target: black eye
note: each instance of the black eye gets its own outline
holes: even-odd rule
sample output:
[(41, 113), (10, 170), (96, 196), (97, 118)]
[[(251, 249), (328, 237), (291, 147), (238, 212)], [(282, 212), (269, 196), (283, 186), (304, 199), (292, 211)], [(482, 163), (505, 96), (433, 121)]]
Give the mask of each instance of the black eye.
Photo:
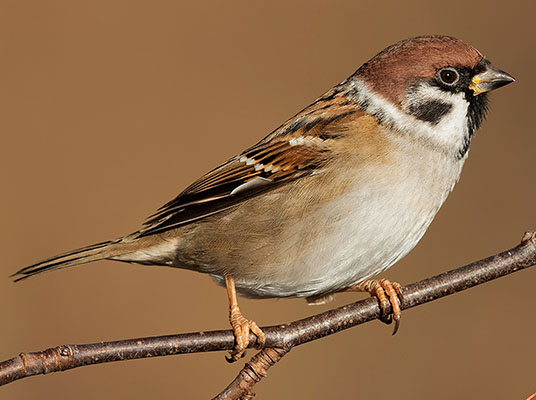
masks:
[(458, 72), (453, 68), (448, 67), (450, 68), (444, 68), (438, 71), (438, 75), (441, 82), (449, 86), (451, 86), (458, 82), (459, 76)]

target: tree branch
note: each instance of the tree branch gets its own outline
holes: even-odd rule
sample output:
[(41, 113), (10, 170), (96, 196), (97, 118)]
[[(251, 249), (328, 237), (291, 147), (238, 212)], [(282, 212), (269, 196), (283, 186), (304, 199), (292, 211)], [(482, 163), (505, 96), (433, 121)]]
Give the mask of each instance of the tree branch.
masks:
[[(0, 363), (0, 386), (25, 377), (70, 369), (81, 366), (116, 361), (188, 353), (229, 350), (235, 345), (232, 330), (225, 330), (133, 339), (78, 345), (63, 345), (38, 352), (22, 353), (18, 356)], [(262, 328), (266, 335), (266, 349), (254, 356), (237, 377), (217, 398), (252, 398), (252, 387), (266, 374), (266, 370), (294, 347), (378, 318), (381, 313), (376, 298), (370, 298), (287, 324)], [(465, 266), (407, 286), (402, 289), (403, 300), (400, 308), (405, 309), (414, 307), (532, 266), (536, 264), (536, 232), (526, 232), (519, 245), (509, 250)], [(253, 334), (249, 347), (256, 347), (256, 338)]]
[(252, 387), (267, 375), (267, 370), (276, 363), (292, 349), (288, 348), (265, 348), (255, 355), (251, 359), (243, 368), (232, 382), (218, 395), (211, 400), (247, 400), (252, 399), (255, 395)]

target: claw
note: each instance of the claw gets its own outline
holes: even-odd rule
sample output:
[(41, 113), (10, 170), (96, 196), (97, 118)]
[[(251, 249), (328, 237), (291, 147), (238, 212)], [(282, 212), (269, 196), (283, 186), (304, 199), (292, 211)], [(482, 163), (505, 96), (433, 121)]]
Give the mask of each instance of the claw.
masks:
[(254, 321), (247, 319), (241, 315), (240, 309), (236, 308), (231, 311), (230, 320), (232, 325), (235, 337), (235, 348), (230, 353), (230, 357), (229, 362), (234, 362), (245, 356), (245, 350), (248, 346), (250, 341), (250, 332), (253, 332), (257, 337), (257, 345), (260, 349), (264, 346), (265, 340), (265, 336), (263, 332)]
[[(397, 333), (400, 325), (401, 315), (401, 311), (400, 307), (403, 300), (400, 283), (394, 282), (392, 283), (386, 279), (380, 280), (366, 280), (347, 289), (350, 291), (361, 291), (367, 292), (378, 298), (380, 309), (380, 320), (386, 324), (390, 324), (394, 321), (393, 335)], [(387, 311), (391, 308), (391, 312)]]

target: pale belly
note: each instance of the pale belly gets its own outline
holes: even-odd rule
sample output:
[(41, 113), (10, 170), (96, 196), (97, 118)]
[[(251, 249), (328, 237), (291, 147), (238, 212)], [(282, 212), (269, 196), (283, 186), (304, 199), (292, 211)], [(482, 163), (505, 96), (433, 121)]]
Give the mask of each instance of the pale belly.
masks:
[[(275, 230), (265, 244), (255, 246), (255, 239), (261, 229), (255, 229), (255, 221), (250, 227), (252, 235), (248, 237), (244, 235), (239, 244), (228, 243), (223, 245), (236, 252), (236, 265), (223, 272), (232, 274), (235, 278), (238, 291), (244, 296), (257, 298), (270, 297), (310, 297), (339, 291), (382, 272), (411, 251), (422, 237), (457, 180), (461, 169), (461, 164), (452, 169), (428, 170), (419, 175), (412, 171), (408, 174), (402, 173), (402, 181), (398, 173), (376, 179), (369, 186), (357, 181), (353, 190), (348, 190), (331, 200), (320, 205), (310, 204), (301, 217), (286, 225), (280, 230)], [(201, 272), (210, 272), (219, 284), (223, 283), (223, 274), (209, 269)], [(295, 200), (289, 199), (286, 205), (284, 199), (274, 199), (284, 207), (295, 207)], [(240, 264), (241, 259), (248, 260), (249, 264)]]
[[(267, 260), (255, 276), (237, 276), (236, 285), (242, 294), (251, 297), (309, 297), (339, 291), (382, 272), (411, 251), (423, 236), (440, 206), (440, 201), (431, 207), (419, 207), (419, 193), (412, 192), (409, 196), (404, 197), (388, 194), (373, 196), (369, 193), (360, 192), (348, 194), (321, 208), (307, 220), (290, 229), (281, 241), (290, 245), (281, 247), (290, 255), (286, 261), (275, 255), (273, 265)], [(310, 240), (310, 229), (315, 229), (314, 239)], [(307, 229), (308, 235), (299, 231)], [(222, 279), (216, 276), (217, 281)]]

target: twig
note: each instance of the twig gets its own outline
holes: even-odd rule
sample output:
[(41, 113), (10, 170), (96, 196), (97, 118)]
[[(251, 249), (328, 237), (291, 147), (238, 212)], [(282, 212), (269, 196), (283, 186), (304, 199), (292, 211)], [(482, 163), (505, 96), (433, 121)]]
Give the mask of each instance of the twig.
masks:
[(536, 392), (535, 392), (526, 399), (524, 400), (534, 400), (536, 397)]
[(251, 359), (243, 368), (232, 382), (218, 395), (211, 400), (231, 400), (233, 399), (248, 400), (252, 399), (255, 395), (253, 391), (253, 386), (266, 376), (268, 369), (275, 364), (285, 355), (290, 351), (290, 348), (265, 348), (255, 355)]
[[(231, 330), (221, 331), (201, 332), (79, 345), (63, 345), (38, 352), (22, 353), (16, 357), (0, 363), (0, 386), (25, 377), (70, 369), (81, 366), (116, 361), (188, 353), (228, 350), (233, 348), (234, 338)], [(403, 300), (401, 308), (406, 309), (458, 292), (531, 266), (536, 265), (536, 232), (526, 232), (522, 239), (521, 244), (509, 250), (465, 266), (407, 286), (402, 289)], [(271, 358), (275, 363), (293, 347), (378, 318), (381, 313), (376, 299), (370, 298), (284, 325), (262, 328), (266, 335), (266, 348), (286, 349), (279, 357)], [(265, 350), (253, 358), (250, 364), (256, 368), (261, 359), (272, 351)], [(247, 390), (251, 392), (251, 387), (264, 376), (265, 370), (274, 363), (264, 363), (260, 373)], [(245, 379), (242, 372), (226, 390), (235, 385), (241, 386), (241, 381)], [(249, 347), (256, 347), (256, 337), (252, 336)]]

